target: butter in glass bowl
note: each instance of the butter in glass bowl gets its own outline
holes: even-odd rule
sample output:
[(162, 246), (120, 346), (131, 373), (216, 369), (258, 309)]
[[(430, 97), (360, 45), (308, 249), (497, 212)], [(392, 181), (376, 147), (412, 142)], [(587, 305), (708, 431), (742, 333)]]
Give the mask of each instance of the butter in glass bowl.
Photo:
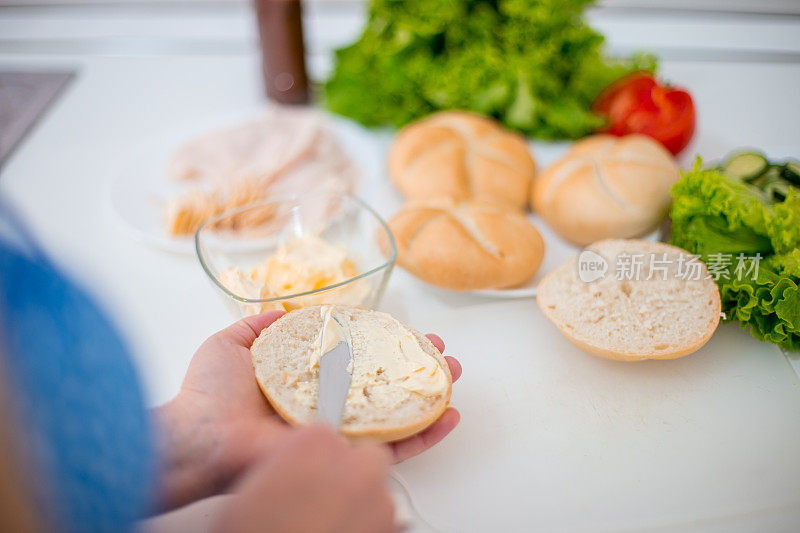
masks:
[[(311, 305), (329, 304), (350, 305), (369, 309), (377, 306), (390, 276), (395, 261), (396, 249), (390, 232), (384, 221), (363, 201), (349, 194), (319, 192), (296, 197), (258, 203), (226, 212), (205, 222), (195, 233), (196, 252), (201, 265), (220, 295), (235, 315), (246, 316), (272, 310), (288, 311)], [(378, 247), (377, 241), (390, 242), (390, 254), (386, 254)]]

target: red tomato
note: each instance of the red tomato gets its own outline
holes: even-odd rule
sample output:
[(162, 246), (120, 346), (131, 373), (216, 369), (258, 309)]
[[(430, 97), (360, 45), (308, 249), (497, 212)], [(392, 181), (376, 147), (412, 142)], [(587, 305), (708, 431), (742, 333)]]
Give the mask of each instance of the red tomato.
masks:
[(619, 136), (635, 133), (645, 134), (659, 141), (674, 155), (687, 146), (692, 137), (695, 127), (695, 110), (691, 96), (684, 90), (665, 85), (660, 85), (650, 73), (635, 73), (620, 79), (610, 85), (599, 94), (591, 108), (594, 112), (608, 119), (608, 125), (604, 132)]

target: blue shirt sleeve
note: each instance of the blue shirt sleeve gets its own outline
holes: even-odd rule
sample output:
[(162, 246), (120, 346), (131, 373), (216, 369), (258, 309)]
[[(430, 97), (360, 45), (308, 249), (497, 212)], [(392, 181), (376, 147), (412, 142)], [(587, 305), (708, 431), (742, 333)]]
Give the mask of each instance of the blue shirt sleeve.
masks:
[(13, 401), (14, 413), (22, 426), (18, 432), (27, 452), (36, 488), (35, 498), (49, 529), (60, 531), (125, 531), (145, 515), (154, 502), (154, 446), (138, 378), (123, 342), (111, 323), (83, 290), (60, 274), (45, 258), (29, 256), (0, 241), (0, 354), (7, 383), (3, 383)]

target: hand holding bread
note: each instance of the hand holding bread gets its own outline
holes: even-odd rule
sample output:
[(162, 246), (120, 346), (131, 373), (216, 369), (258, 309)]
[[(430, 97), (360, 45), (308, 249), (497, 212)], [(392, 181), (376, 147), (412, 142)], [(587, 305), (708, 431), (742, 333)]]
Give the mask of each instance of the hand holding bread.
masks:
[[(165, 453), (162, 458), (165, 471), (177, 473), (164, 478), (179, 480), (164, 488), (166, 508), (176, 507), (230, 488), (230, 484), (262, 457), (270, 443), (289, 431), (289, 427), (270, 405), (259, 388), (255, 378), (250, 348), (261, 332), (269, 330), (285, 313), (273, 311), (240, 320), (208, 338), (193, 356), (178, 395), (165, 406), (155, 410), (160, 427), (168, 432), (162, 436), (172, 444), (164, 449), (181, 453)], [(400, 462), (421, 453), (443, 439), (459, 422), (459, 413), (449, 406), (436, 421), (421, 432), (388, 445), (392, 462)], [(456, 359), (445, 355), (445, 362), (454, 382), (459, 378), (462, 369)], [(439, 354), (444, 350), (444, 343), (436, 335), (428, 335), (426, 340), (431, 342)], [(284, 342), (290, 345), (297, 340), (285, 337)], [(211, 479), (214, 483), (200, 482)]]

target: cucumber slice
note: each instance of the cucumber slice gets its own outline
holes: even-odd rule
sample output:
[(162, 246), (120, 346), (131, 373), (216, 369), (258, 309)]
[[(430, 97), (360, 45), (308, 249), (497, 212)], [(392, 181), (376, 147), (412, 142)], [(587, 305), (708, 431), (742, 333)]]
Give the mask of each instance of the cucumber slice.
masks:
[(775, 201), (781, 202), (785, 200), (791, 188), (790, 184), (782, 179), (776, 179), (769, 182), (763, 187), (763, 191)]
[(781, 177), (793, 184), (800, 187), (800, 163), (796, 161), (790, 161), (792, 160), (786, 162), (783, 166), (781, 170)]
[(750, 181), (750, 184), (758, 187), (763, 189), (767, 185), (772, 182), (780, 179), (780, 172), (779, 167), (775, 166), (769, 166), (766, 171), (754, 179)]
[(769, 163), (763, 154), (752, 152), (745, 152), (736, 154), (729, 158), (723, 166), (723, 171), (728, 175), (736, 179), (748, 182), (754, 180), (763, 174), (769, 167)]

